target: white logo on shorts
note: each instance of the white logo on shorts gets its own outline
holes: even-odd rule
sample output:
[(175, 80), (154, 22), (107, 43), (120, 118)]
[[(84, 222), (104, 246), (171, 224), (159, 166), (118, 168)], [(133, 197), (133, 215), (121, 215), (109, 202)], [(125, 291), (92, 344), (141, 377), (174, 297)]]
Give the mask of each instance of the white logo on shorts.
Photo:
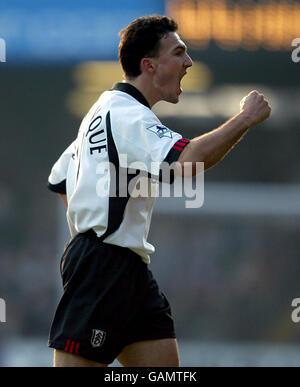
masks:
[(104, 342), (106, 334), (106, 332), (97, 329), (93, 329), (92, 334), (91, 343), (92, 347), (97, 348), (95, 347), (100, 347)]

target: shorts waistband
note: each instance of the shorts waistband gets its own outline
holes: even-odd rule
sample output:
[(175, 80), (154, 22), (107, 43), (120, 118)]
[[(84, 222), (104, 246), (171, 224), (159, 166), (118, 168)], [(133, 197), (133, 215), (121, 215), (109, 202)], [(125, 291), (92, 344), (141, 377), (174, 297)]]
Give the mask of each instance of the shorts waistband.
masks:
[(80, 235), (90, 238), (91, 240), (95, 239), (102, 244), (109, 246), (114, 249), (126, 251), (127, 256), (131, 256), (136, 259), (137, 257), (141, 262), (145, 263), (142, 260), (140, 255), (139, 255), (128, 247), (118, 245), (114, 244), (107, 244), (102, 240), (106, 238), (104, 237), (105, 238), (99, 237), (98, 237), (96, 233), (93, 229), (90, 229), (86, 231), (78, 234), (74, 237), (80, 237)]
[(87, 235), (85, 236), (96, 238), (94, 237), (98, 238), (97, 234), (96, 233), (93, 229), (90, 229), (80, 234)]

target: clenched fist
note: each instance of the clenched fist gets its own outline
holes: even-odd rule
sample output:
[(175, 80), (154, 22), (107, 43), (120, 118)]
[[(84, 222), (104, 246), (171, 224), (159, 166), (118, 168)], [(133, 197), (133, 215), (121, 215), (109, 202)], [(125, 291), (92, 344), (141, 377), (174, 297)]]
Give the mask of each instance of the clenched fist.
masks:
[(271, 112), (271, 108), (268, 102), (263, 95), (254, 90), (252, 91), (240, 101), (240, 110), (245, 116), (248, 122), (249, 126), (253, 126), (263, 121), (269, 117)]

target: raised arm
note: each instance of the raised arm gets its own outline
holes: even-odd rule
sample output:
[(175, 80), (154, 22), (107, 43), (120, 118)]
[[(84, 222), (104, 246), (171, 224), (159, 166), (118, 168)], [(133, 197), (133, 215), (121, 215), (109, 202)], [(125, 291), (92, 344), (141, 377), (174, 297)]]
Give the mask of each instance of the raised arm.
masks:
[(269, 117), (271, 112), (271, 109), (264, 96), (256, 91), (253, 91), (240, 101), (240, 113), (235, 116), (216, 129), (193, 139), (191, 141), (185, 148), (181, 154), (178, 160), (182, 166), (184, 162), (193, 162), (193, 174), (196, 174), (195, 162), (204, 162), (204, 169), (206, 170), (217, 164), (234, 146), (244, 135), (251, 127), (263, 121)]

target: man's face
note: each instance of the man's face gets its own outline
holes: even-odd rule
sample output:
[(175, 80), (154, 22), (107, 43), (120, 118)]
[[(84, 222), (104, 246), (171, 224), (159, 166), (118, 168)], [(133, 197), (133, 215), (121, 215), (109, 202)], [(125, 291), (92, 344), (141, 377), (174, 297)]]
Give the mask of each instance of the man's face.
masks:
[(177, 33), (171, 32), (160, 40), (160, 45), (159, 56), (153, 59), (156, 66), (156, 70), (153, 79), (153, 85), (160, 100), (162, 100), (173, 103), (177, 103), (182, 90), (180, 82), (185, 74), (188, 67), (192, 66), (192, 61), (187, 52), (186, 46)]

